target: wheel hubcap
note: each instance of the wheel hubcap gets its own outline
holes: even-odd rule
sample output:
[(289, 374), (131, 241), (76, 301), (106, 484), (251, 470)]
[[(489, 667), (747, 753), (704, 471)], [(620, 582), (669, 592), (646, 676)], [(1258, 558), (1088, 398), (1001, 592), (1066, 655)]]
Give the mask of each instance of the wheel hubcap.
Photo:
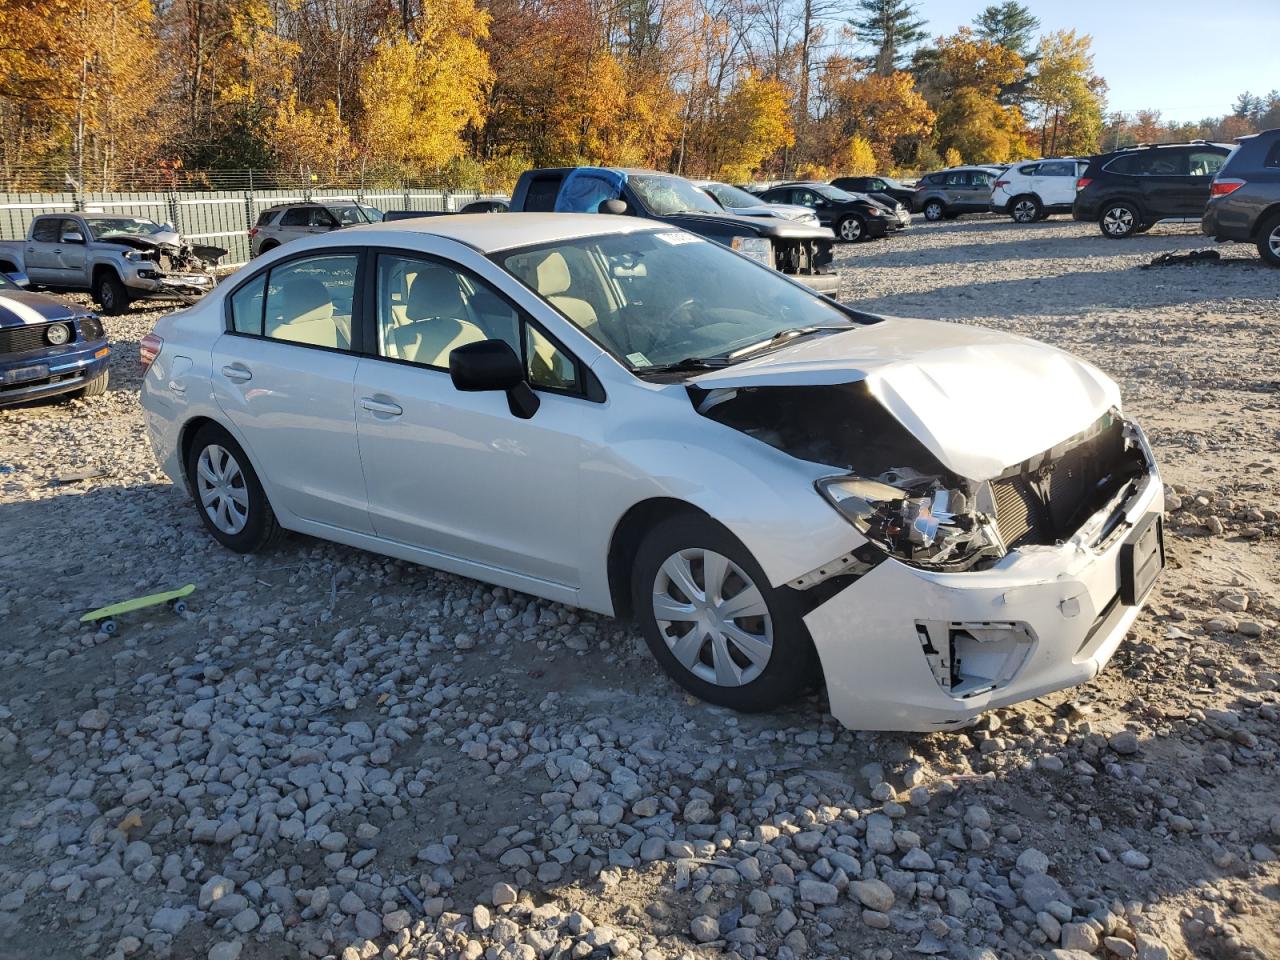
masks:
[(1277, 226), (1270, 234), (1268, 238), (1268, 246), (1273, 256), (1280, 259), (1280, 226)]
[(249, 507), (248, 494), (243, 473), (236, 459), (224, 448), (218, 445), (209, 445), (202, 450), (197, 463), (197, 490), (202, 506), (210, 520), (219, 531), (229, 535), (235, 535), (242, 531), (247, 524)]
[(1016, 205), (1014, 210), (1016, 219), (1022, 222), (1029, 222), (1034, 216), (1035, 211), (1034, 205), (1027, 201), (1022, 201)]
[(933, 220), (939, 219), (941, 215), (941, 208), (935, 204), (931, 204), (926, 207), (925, 213), (928, 219)]
[(716, 552), (699, 548), (689, 548), (672, 555), (662, 564), (655, 579), (652, 602), (658, 629), (674, 657), (700, 680), (724, 687), (742, 686), (756, 679), (770, 662), (773, 638), (771, 617), (762, 594), (745, 571), (728, 558)]
[(114, 296), (112, 289), (109, 284), (104, 284), (101, 288), (100, 295), (100, 299), (105, 309), (113, 306)]
[(848, 240), (855, 240), (861, 235), (861, 226), (859, 222), (855, 220), (846, 220), (841, 226), (841, 230), (842, 238)]
[(1117, 234), (1126, 233), (1132, 229), (1134, 220), (1132, 213), (1126, 208), (1114, 208), (1106, 212), (1104, 219), (1104, 226), (1110, 233)]

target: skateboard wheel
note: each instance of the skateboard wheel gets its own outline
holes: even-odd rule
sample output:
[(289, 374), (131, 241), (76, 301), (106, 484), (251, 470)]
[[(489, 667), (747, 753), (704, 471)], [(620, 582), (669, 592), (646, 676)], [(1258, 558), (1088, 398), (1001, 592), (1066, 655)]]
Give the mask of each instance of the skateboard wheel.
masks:
[(177, 614), (184, 614), (187, 610), (187, 605), (185, 600), (179, 599), (172, 602), (172, 609)]
[(99, 628), (100, 632), (106, 635), (114, 635), (117, 631), (118, 627), (114, 620), (107, 620), (103, 621)]

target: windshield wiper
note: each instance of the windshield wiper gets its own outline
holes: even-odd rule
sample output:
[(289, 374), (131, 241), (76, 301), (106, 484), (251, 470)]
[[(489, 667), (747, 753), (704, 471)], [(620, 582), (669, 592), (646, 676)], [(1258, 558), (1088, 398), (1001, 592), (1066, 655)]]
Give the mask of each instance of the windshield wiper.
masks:
[(733, 361), (724, 355), (707, 357), (688, 357), (675, 362), (636, 369), (636, 374), (645, 375), (656, 373), (667, 373), (703, 370), (717, 369), (730, 365)]
[(835, 326), (817, 325), (812, 326), (788, 328), (781, 330), (766, 340), (745, 346), (728, 354), (729, 359), (737, 359), (745, 355), (779, 346), (792, 340), (815, 333), (826, 331), (841, 331), (849, 328), (842, 326)]

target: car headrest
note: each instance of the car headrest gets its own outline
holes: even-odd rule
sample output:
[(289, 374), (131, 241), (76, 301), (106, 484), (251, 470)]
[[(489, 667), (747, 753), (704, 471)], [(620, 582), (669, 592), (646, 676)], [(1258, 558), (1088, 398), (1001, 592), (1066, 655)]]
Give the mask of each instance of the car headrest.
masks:
[(301, 318), (323, 308), (333, 308), (332, 300), (324, 283), (315, 277), (295, 276), (284, 281), (281, 291), (284, 308), (281, 312), (287, 321)]
[(541, 296), (546, 297), (564, 293), (570, 288), (571, 278), (567, 263), (562, 254), (557, 251), (553, 251), (544, 258), (538, 265), (536, 269), (538, 292)]
[(405, 311), (407, 319), (414, 321), (436, 318), (462, 319), (467, 315), (457, 275), (444, 267), (422, 267), (414, 278), (409, 291)]

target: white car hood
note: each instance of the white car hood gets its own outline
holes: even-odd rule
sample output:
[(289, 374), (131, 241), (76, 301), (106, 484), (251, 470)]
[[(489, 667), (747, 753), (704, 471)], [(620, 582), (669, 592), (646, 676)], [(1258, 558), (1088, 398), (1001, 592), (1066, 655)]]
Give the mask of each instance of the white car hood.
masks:
[(950, 470), (973, 481), (986, 480), (1084, 430), (1120, 402), (1118, 386), (1101, 371), (1057, 348), (983, 327), (901, 318), (886, 318), (881, 322), (838, 334), (815, 337), (741, 363), (692, 378), (692, 383), (704, 389), (830, 385), (865, 381), (872, 395)]

